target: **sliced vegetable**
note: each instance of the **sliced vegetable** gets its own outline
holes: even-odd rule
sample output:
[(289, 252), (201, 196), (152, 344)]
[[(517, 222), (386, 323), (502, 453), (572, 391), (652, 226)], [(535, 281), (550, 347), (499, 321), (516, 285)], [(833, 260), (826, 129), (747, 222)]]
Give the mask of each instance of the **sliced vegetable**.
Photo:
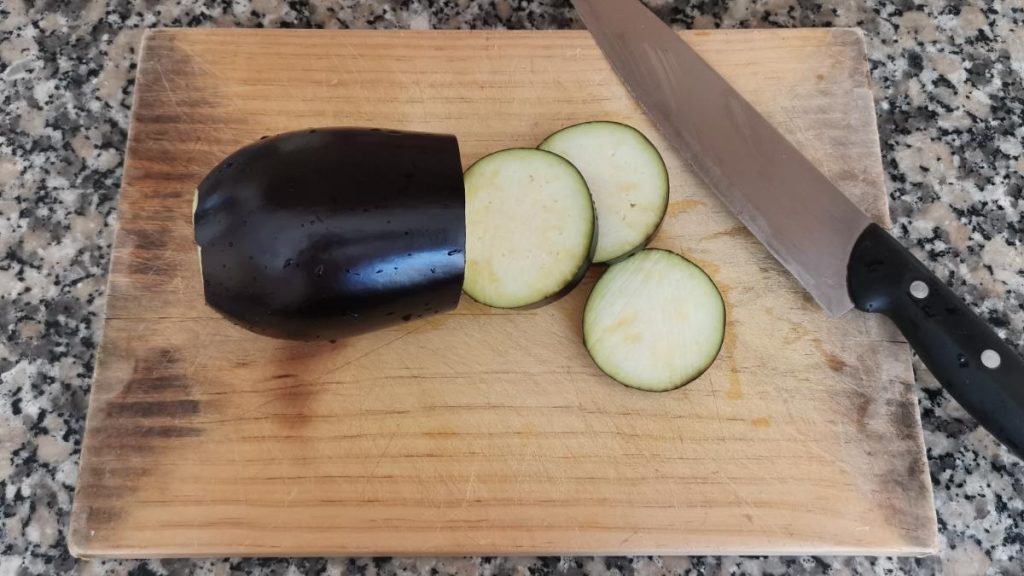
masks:
[(568, 292), (583, 276), (590, 263), (595, 245), (595, 211), (586, 182), (577, 169), (565, 159), (553, 153), (534, 149), (510, 149), (497, 152), (478, 160), (465, 172), (467, 237), (466, 268), (464, 291), (475, 300), (492, 307), (515, 308), (544, 302)]
[(346, 336), (452, 309), (458, 304), (463, 277), (465, 240), (464, 195), (458, 143), (453, 136), (362, 129), (336, 128), (287, 133), (257, 142), (228, 155), (199, 185), (194, 208), (195, 239), (199, 248), (207, 304), (249, 329), (271, 336), (298, 339), (327, 339)]
[(669, 192), (668, 173), (662, 158), (652, 143), (635, 128), (620, 123), (605, 121), (594, 121), (571, 126), (554, 133), (541, 143), (539, 148), (553, 152), (569, 160), (583, 175), (589, 187), (596, 207), (599, 231), (594, 263), (613, 262), (644, 246), (656, 231), (666, 212)]
[(721, 295), (713, 282), (702, 269), (676, 253), (659, 249), (645, 249), (610, 267), (595, 285), (585, 307), (583, 327), (585, 345), (595, 362), (605, 373), (626, 386), (648, 391), (666, 391), (685, 385), (699, 376), (713, 363), (723, 344), (725, 325), (725, 309)]

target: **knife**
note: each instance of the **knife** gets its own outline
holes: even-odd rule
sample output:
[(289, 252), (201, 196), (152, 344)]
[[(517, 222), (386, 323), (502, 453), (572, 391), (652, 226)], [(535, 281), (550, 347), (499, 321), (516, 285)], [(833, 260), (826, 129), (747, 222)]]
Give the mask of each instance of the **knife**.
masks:
[(577, 11), (615, 71), (663, 135), (721, 199), (831, 316), (839, 316), (854, 308), (864, 312), (884, 314), (894, 322), (929, 369), (957, 401), (994, 436), (1018, 456), (1024, 456), (1024, 360), (942, 282), (896, 240), (866, 216), (746, 100), (667, 25), (637, 0), (573, 0)]

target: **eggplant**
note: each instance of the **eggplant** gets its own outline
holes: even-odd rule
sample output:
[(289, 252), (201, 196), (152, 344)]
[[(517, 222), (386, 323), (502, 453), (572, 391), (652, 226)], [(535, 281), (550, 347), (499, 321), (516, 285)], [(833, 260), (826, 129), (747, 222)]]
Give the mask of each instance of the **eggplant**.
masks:
[(230, 320), (254, 332), (277, 338), (311, 340), (346, 337), (454, 309), (459, 301), (465, 266), (465, 199), (458, 143), (455, 136), (361, 128), (327, 128), (286, 133), (264, 139), (237, 150), (217, 165), (197, 187), (194, 214), (195, 240), (199, 247), (206, 303)]

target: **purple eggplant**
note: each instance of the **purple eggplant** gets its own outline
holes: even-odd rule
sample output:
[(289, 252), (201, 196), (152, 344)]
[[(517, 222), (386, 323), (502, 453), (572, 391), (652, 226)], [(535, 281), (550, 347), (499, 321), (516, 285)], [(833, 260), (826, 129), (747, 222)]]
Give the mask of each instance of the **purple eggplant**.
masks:
[(199, 246), (206, 302), (229, 319), (255, 332), (274, 337), (300, 340), (340, 338), (454, 309), (459, 300), (465, 265), (465, 199), (458, 142), (454, 136), (372, 129), (332, 128), (287, 133), (264, 139), (236, 151), (216, 166), (198, 187), (194, 217), (195, 239)]

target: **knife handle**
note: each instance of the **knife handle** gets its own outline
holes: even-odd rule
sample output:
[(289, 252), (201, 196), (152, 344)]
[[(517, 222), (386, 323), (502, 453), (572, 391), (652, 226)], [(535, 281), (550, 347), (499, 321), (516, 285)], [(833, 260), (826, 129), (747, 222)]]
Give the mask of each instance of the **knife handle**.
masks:
[(848, 290), (854, 304), (860, 311), (884, 314), (895, 323), (924, 363), (957, 401), (985, 428), (1016, 455), (1024, 457), (1024, 360), (959, 298), (904, 247), (877, 224), (870, 224), (855, 243), (848, 266)]

